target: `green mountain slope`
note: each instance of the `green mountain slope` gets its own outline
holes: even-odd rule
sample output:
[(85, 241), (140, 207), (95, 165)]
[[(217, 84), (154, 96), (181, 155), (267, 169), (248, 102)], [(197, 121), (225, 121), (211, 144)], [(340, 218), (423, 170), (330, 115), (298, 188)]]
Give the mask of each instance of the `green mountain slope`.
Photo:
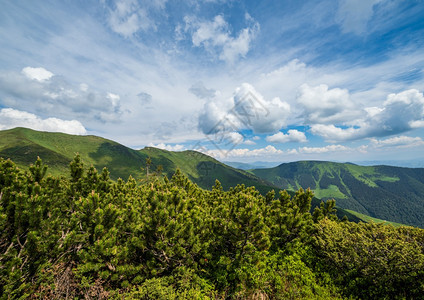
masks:
[[(122, 178), (127, 179), (130, 175), (139, 180), (146, 178), (146, 159), (150, 157), (152, 162), (149, 169), (152, 174), (159, 166), (163, 167), (162, 173), (169, 177), (173, 175), (178, 168), (191, 180), (203, 188), (210, 189), (215, 183), (216, 178), (220, 181), (225, 190), (238, 184), (244, 184), (248, 186), (254, 186), (263, 194), (274, 188), (277, 196), (280, 189), (275, 185), (248, 172), (228, 166), (204, 154), (194, 151), (175, 152), (149, 147), (139, 150), (134, 150), (113, 141), (95, 136), (78, 136), (59, 133), (40, 132), (24, 128), (16, 128), (10, 130), (0, 131), (0, 157), (10, 158), (19, 166), (26, 169), (35, 162), (38, 156), (42, 158), (44, 163), (49, 166), (48, 173), (55, 175), (67, 175), (69, 171), (69, 164), (76, 154), (79, 153), (86, 167), (93, 166), (100, 170), (107, 166), (112, 179)], [(349, 220), (357, 222), (361, 220), (367, 222), (364, 218), (339, 208), (338, 217), (348, 216)], [(312, 202), (313, 207), (318, 206), (321, 200), (314, 198)]]
[(399, 223), (424, 227), (424, 169), (419, 168), (415, 169), (385, 166), (376, 166), (368, 167), (349, 164), (313, 161), (299, 161), (301, 162), (287, 163), (270, 169), (255, 169), (250, 172), (284, 189), (295, 190), (299, 187), (310, 187), (315, 193), (316, 197), (324, 199), (335, 198), (338, 206), (346, 209), (350, 209), (373, 217)]
[(86, 167), (92, 165), (100, 170), (104, 167), (108, 168), (113, 179), (121, 178), (126, 179), (131, 175), (137, 179), (146, 178), (146, 170), (142, 171), (146, 166), (146, 159), (150, 156), (152, 163), (150, 167), (151, 172), (155, 171), (158, 166), (162, 166), (164, 174), (171, 176), (178, 168), (194, 182), (204, 188), (211, 188), (215, 183), (215, 179), (219, 180), (225, 189), (243, 182), (247, 186), (255, 186), (261, 192), (266, 192), (275, 186), (247, 172), (230, 167), (206, 155), (193, 151), (174, 152), (148, 147), (137, 151), (110, 140), (94, 136), (79, 136), (57, 133), (41, 132), (23, 128), (17, 128), (0, 132), (0, 157), (10, 158), (21, 167), (26, 168), (40, 156), (49, 167), (49, 172), (56, 175), (63, 175), (68, 173), (68, 167), (75, 154), (79, 153)]
[(70, 162), (77, 152), (80, 154), (82, 159), (87, 166), (92, 165), (100, 170), (107, 165), (113, 179), (120, 177), (127, 179), (130, 173), (139, 178), (140, 168), (144, 163), (147, 156), (110, 140), (94, 136), (78, 136), (59, 133), (55, 133), (41, 132), (23, 128), (16, 128), (10, 130), (0, 131), (0, 156), (11, 159), (20, 166), (26, 168), (37, 159), (37, 156), (41, 157), (45, 163), (49, 166), (49, 172), (56, 175), (60, 174), (63, 175), (68, 173), (68, 167)]
[(215, 184), (215, 180), (218, 179), (224, 188), (224, 190), (242, 183), (248, 186), (255, 186), (262, 194), (276, 187), (272, 184), (263, 180), (252, 174), (226, 165), (218, 161), (211, 157), (198, 152), (189, 150), (180, 152), (173, 152), (150, 147), (146, 147), (138, 152), (152, 159), (152, 170), (156, 169), (160, 164), (163, 167), (164, 171), (169, 178), (178, 168), (195, 183), (204, 188), (210, 189)]

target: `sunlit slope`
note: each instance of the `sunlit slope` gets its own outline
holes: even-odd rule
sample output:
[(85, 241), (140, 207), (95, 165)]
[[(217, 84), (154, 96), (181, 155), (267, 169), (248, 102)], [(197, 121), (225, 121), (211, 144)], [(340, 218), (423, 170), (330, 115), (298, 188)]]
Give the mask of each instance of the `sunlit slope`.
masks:
[[(149, 147), (139, 150), (134, 150), (113, 141), (95, 136), (78, 136), (59, 133), (40, 132), (24, 128), (17, 128), (0, 132), (0, 157), (10, 158), (22, 168), (27, 168), (40, 156), (49, 167), (48, 171), (50, 174), (67, 176), (69, 172), (69, 164), (77, 152), (79, 153), (86, 167), (93, 166), (100, 170), (107, 166), (112, 179), (122, 178), (127, 179), (130, 175), (139, 180), (144, 180), (147, 176), (146, 159), (150, 158), (149, 174), (154, 174), (160, 165), (161, 173), (169, 177), (173, 175), (177, 168), (202, 188), (209, 189), (215, 184), (215, 179), (219, 180), (225, 189), (241, 184), (248, 186), (254, 186), (263, 194), (274, 188), (277, 196), (280, 189), (268, 181), (260, 178), (251, 173), (228, 166), (208, 156), (195, 151), (189, 151), (175, 152)], [(346, 215), (353, 221), (358, 221), (362, 219), (340, 208), (338, 214), (340, 218)], [(319, 205), (320, 201), (315, 197), (312, 202), (313, 206)]]
[(335, 198), (339, 207), (353, 210), (377, 218), (400, 223), (424, 227), (424, 169), (420, 168), (415, 169), (385, 166), (376, 166), (368, 167), (345, 163), (340, 163), (313, 161), (299, 161), (301, 162), (285, 163), (273, 168), (251, 170), (250, 172), (284, 189), (295, 190), (299, 187), (310, 187), (315, 193), (316, 197), (324, 199), (329, 198)]
[(154, 171), (157, 167), (161, 165), (165, 173), (170, 177), (175, 171), (178, 168), (194, 182), (204, 188), (211, 188), (215, 183), (218, 178), (225, 190), (238, 184), (244, 184), (247, 186), (255, 186), (261, 192), (265, 192), (275, 187), (273, 185), (248, 172), (230, 167), (218, 161), (211, 157), (198, 152), (189, 150), (180, 152), (175, 152), (149, 147), (139, 150), (139, 152), (152, 159), (152, 165), (151, 170)]
[(14, 129), (0, 132), (0, 156), (11, 159), (19, 165), (23, 167), (27, 167), (36, 160), (37, 156), (41, 157), (45, 163), (49, 166), (49, 171), (54, 174), (67, 174), (70, 161), (72, 160), (76, 153), (79, 153), (84, 162), (88, 166), (92, 165), (100, 170), (107, 165), (112, 178), (128, 178), (129, 174), (134, 174), (137, 178), (137, 173), (140, 173), (140, 168), (144, 162), (146, 156), (141, 153), (112, 141), (95, 136), (80, 136), (57, 133), (41, 132), (23, 128), (16, 128)]
[(49, 173), (65, 175), (68, 173), (68, 164), (78, 152), (86, 166), (94, 165), (99, 171), (106, 166), (111, 174), (111, 178), (116, 179), (120, 177), (126, 179), (131, 175), (138, 179), (145, 178), (147, 173), (146, 166), (146, 161), (149, 156), (151, 160), (149, 171), (151, 175), (162, 165), (162, 173), (171, 176), (178, 168), (192, 180), (203, 188), (211, 188), (215, 183), (216, 178), (220, 181), (225, 189), (242, 183), (248, 186), (255, 186), (262, 192), (266, 192), (275, 186), (247, 172), (230, 167), (206, 155), (193, 151), (173, 152), (150, 147), (139, 150), (134, 150), (113, 141), (95, 136), (79, 136), (60, 133), (53, 133), (36, 131), (24, 128), (17, 128), (0, 132), (0, 156), (11, 159), (20, 166), (26, 168), (40, 156), (49, 167)]

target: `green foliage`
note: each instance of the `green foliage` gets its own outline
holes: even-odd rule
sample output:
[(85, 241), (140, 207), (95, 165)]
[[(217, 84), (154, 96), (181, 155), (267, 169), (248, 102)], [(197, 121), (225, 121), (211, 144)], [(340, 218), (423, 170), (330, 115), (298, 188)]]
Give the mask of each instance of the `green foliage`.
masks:
[(329, 200), (325, 201), (327, 202), (321, 202), (319, 207), (315, 207), (315, 208), (312, 215), (315, 223), (316, 222), (325, 218), (329, 218), (335, 220), (337, 220), (336, 211), (337, 213), (336, 205), (336, 201), (333, 199)]
[(46, 177), (47, 168), (39, 158), (27, 171), (17, 168), (13, 161), (0, 159), (0, 299), (32, 298), (149, 299), (336, 299), (342, 296), (354, 298), (419, 298), (424, 291), (424, 231), (416, 228), (358, 224), (340, 221), (334, 216), (335, 201), (324, 202), (310, 215), (313, 193), (309, 190), (299, 189), (293, 196), (282, 190), (276, 200), (274, 190), (263, 196), (254, 188), (240, 184), (226, 191), (218, 180), (211, 190), (205, 190), (193, 183), (179, 170), (169, 179), (158, 174), (141, 183), (132, 177), (112, 181), (108, 170), (104, 168), (100, 174), (93, 166), (86, 169), (79, 154), (69, 165), (69, 177)]
[(332, 275), (336, 284), (342, 287), (346, 295), (356, 295), (360, 298), (385, 299), (417, 299), (422, 298), (424, 287), (424, 231), (420, 229), (409, 227), (396, 228), (388, 225), (338, 222), (327, 219), (323, 219), (316, 224), (317, 231), (314, 244), (320, 266)]

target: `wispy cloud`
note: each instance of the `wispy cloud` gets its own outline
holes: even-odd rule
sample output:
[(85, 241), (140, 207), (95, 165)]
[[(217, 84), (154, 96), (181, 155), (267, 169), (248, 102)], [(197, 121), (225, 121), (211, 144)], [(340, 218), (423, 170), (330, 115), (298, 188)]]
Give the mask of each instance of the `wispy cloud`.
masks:
[(347, 33), (352, 32), (356, 34), (362, 34), (367, 31), (367, 26), (368, 22), (372, 17), (374, 13), (373, 9), (376, 5), (385, 0), (339, 0), (337, 13), (336, 14), (336, 20), (341, 26), (343, 32)]
[(139, 31), (156, 30), (156, 20), (151, 18), (152, 11), (165, 9), (164, 8), (167, 1), (150, 1), (142, 3), (142, 5), (136, 0), (117, 0), (111, 8), (109, 8), (109, 14), (108, 23), (113, 31), (127, 38), (131, 37)]

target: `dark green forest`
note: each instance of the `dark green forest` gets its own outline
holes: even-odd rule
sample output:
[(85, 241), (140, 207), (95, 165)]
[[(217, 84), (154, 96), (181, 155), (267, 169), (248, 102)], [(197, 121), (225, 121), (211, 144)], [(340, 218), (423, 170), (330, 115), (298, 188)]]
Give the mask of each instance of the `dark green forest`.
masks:
[(388, 166), (361, 166), (349, 163), (342, 163), (315, 161), (300, 161), (298, 162), (285, 163), (273, 168), (251, 170), (250, 172), (282, 189), (296, 190), (300, 187), (312, 189), (316, 197), (320, 199), (336, 199), (338, 207), (355, 211), (373, 217), (385, 220), (424, 228), (424, 168), (407, 168)]
[(39, 159), (26, 170), (18, 168), (11, 160), (0, 159), (0, 299), (7, 299), (284, 299), (424, 299), (424, 230), (412, 227), (394, 227), (390, 225), (357, 223), (336, 219), (334, 200), (329, 200), (311, 211), (312, 191), (299, 189), (293, 196), (282, 190), (277, 196), (273, 191), (262, 196), (254, 187), (238, 185), (225, 191), (218, 180), (211, 190), (206, 190), (193, 183), (178, 170), (170, 179), (155, 173), (141, 180), (132, 178), (111, 180), (107, 168), (99, 172), (93, 167), (85, 168), (78, 154), (69, 166), (69, 176), (46, 176), (47, 166)]

